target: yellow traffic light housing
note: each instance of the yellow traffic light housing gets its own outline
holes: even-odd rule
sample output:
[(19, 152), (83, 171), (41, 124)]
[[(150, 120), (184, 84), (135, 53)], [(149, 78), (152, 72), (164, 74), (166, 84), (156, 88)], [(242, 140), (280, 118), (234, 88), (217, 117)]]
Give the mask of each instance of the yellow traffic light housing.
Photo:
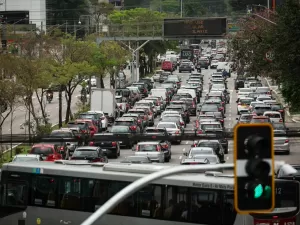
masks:
[(235, 197), (235, 208), (238, 213), (264, 213), (273, 211), (275, 204), (275, 194), (274, 165), (274, 160), (273, 137), (274, 137), (273, 128), (270, 123), (265, 123), (261, 124), (238, 124), (234, 129), (234, 159), (235, 167), (234, 171), (235, 175), (235, 187), (234, 191)]

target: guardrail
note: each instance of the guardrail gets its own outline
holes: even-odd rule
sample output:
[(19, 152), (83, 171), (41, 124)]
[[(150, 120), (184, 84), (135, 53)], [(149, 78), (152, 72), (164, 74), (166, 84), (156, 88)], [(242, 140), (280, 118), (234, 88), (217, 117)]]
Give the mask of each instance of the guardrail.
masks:
[[(100, 133), (93, 137), (86, 139), (85, 141), (128, 141), (129, 139), (135, 141), (153, 141), (166, 140), (170, 141), (187, 140), (199, 140), (203, 139), (207, 140), (208, 139), (212, 140), (219, 139), (233, 139), (233, 132), (229, 132), (202, 134), (198, 134), (192, 130), (189, 132), (185, 132), (184, 135), (175, 135), (145, 134), (113, 134), (109, 135), (106, 133)], [(77, 138), (65, 138), (46, 136), (11, 135), (3, 135), (1, 139), (0, 138), (0, 143), (31, 143), (31, 144), (43, 142), (51, 143), (52, 142), (77, 142), (83, 139)], [(285, 134), (276, 134), (276, 137), (300, 137), (300, 131), (289, 131)]]

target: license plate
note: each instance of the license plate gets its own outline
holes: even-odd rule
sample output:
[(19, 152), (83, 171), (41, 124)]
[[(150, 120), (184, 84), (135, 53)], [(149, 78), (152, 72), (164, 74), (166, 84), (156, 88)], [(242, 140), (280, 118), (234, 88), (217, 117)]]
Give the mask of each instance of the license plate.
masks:
[(102, 151), (107, 151), (107, 149), (102, 149)]
[(120, 141), (119, 141), (120, 144), (124, 142)]

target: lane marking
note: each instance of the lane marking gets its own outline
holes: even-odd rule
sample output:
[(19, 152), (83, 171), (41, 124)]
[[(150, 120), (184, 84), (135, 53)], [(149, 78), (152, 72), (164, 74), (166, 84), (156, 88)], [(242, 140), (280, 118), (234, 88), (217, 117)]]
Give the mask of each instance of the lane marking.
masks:
[(184, 151), (182, 152), (185, 152), (185, 148), (181, 149)]
[(179, 159), (180, 161), (182, 158), (182, 156), (180, 156)]
[(190, 142), (186, 141), (186, 145), (187, 144)]
[(227, 155), (226, 160), (229, 160), (229, 157)]

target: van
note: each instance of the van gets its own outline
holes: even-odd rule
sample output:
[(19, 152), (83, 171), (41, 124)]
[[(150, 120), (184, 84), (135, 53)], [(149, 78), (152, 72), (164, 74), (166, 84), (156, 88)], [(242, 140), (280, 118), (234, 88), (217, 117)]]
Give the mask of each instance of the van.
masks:
[(168, 97), (168, 93), (166, 89), (165, 88), (162, 88), (158, 89), (151, 89), (150, 93), (149, 95), (151, 96), (160, 97), (162, 98), (164, 102), (168, 103), (169, 101)]
[(172, 62), (170, 61), (165, 61), (163, 62), (162, 63), (162, 70), (167, 71), (173, 72), (174, 71), (174, 67)]

